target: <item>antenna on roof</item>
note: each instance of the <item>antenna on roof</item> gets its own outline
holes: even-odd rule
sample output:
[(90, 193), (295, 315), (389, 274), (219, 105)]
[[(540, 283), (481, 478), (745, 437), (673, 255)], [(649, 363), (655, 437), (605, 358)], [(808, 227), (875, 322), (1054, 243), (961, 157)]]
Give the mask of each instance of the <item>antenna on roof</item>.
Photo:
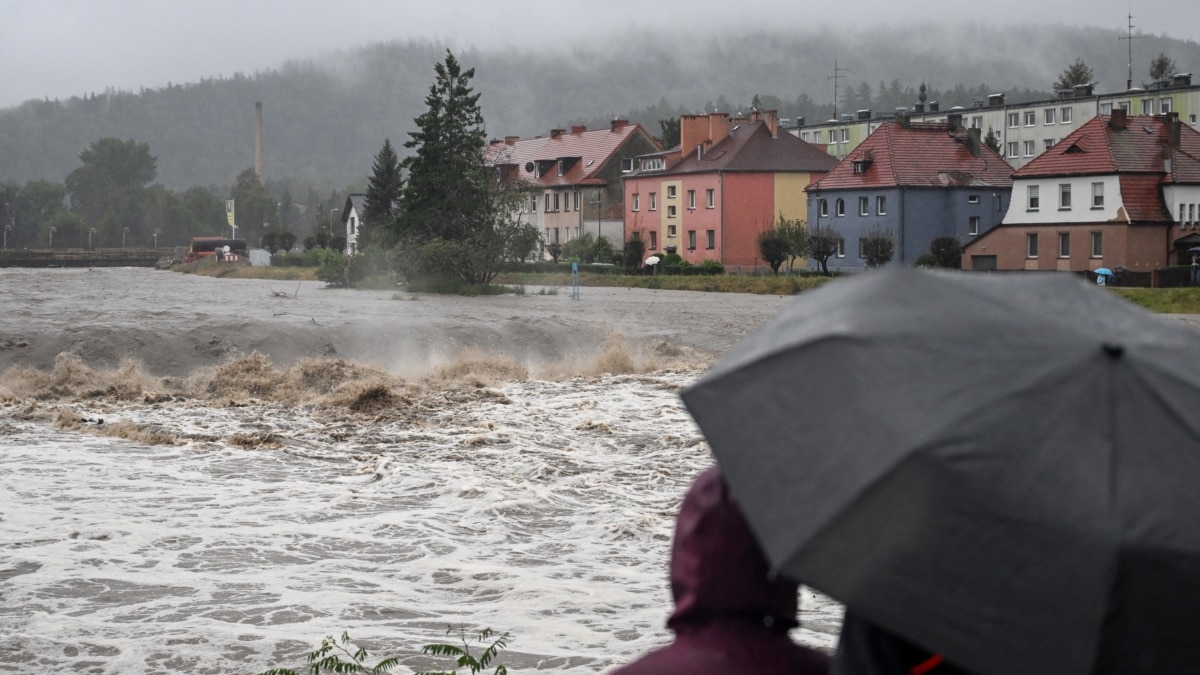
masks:
[(1128, 63), (1128, 68), (1127, 91), (1132, 88), (1132, 41), (1135, 39), (1151, 37), (1153, 36), (1143, 34), (1133, 35), (1132, 13), (1129, 13), (1128, 18), (1127, 36), (1118, 36), (1118, 40), (1126, 40), (1128, 43), (1129, 58)]
[(839, 69), (835, 50), (834, 61), (834, 74), (826, 78), (834, 81), (833, 112), (833, 119), (838, 119), (837, 113), (838, 95), (838, 80), (846, 76), (841, 74), (844, 73), (851, 72), (847, 69), (840, 68)]

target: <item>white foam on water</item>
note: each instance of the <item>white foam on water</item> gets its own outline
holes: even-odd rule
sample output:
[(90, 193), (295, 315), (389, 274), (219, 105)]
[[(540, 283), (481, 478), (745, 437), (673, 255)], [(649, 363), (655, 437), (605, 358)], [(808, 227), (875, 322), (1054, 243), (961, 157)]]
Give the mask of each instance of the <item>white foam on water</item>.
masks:
[[(158, 404), (71, 403), (85, 419), (126, 420), (177, 433), (224, 439), (238, 433), (271, 433), (281, 447), (237, 448), (220, 441), (194, 440), (183, 446), (151, 445), (56, 428), (18, 403), (4, 405), (0, 518), (0, 647), (13, 667), (31, 670), (86, 670), (99, 673), (250, 673), (281, 666), (303, 668), (303, 655), (326, 635), (346, 631), (375, 655), (399, 655), (415, 668), (431, 665), (414, 656), (425, 643), (447, 641), (447, 625), (510, 631), (508, 665), (573, 673), (604, 672), (670, 640), (663, 624), (671, 608), (666, 561), (677, 505), (692, 478), (713, 461), (701, 436), (677, 395), (698, 372), (664, 371), (642, 375), (610, 375), (553, 382), (526, 379), (496, 386), (497, 395), (434, 412), (419, 422), (385, 419), (359, 425), (331, 423), (313, 406)], [(806, 592), (797, 638), (810, 645), (832, 647), (841, 609), (826, 598)]]

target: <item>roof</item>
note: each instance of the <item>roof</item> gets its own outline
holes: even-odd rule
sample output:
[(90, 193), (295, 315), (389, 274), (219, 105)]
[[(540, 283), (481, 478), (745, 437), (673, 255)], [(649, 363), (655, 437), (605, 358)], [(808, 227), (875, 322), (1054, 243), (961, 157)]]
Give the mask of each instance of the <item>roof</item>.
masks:
[[(1200, 133), (1188, 125), (1180, 124), (1175, 116), (1126, 116), (1124, 125), (1113, 123), (1113, 115), (1103, 115), (1092, 118), (1058, 143), (1014, 173), (1014, 179), (1059, 176), (1139, 173), (1157, 175), (1166, 183), (1200, 183)], [(1178, 134), (1178, 147), (1172, 147), (1171, 137), (1173, 124)]]
[(655, 171), (655, 175), (669, 175), (723, 171), (760, 172), (827, 172), (838, 162), (826, 153), (793, 135), (785, 132), (773, 135), (767, 122), (761, 120), (733, 126), (725, 137), (713, 145), (701, 156), (689, 152), (681, 157), (679, 161), (664, 171)]
[[(642, 135), (656, 145), (656, 141), (638, 124), (614, 124), (611, 129), (589, 130), (579, 125), (569, 130), (554, 130), (550, 136), (522, 140), (509, 137), (503, 141), (493, 141), (484, 150), (487, 163), (492, 166), (509, 165), (515, 167), (517, 179), (547, 187), (579, 185), (607, 185), (606, 181), (596, 175), (617, 155), (620, 148), (635, 135)], [(563, 167), (562, 175), (558, 175), (560, 160)]]
[(365, 204), (366, 194), (353, 193), (348, 195), (341, 214), (341, 220), (344, 224), (349, 217), (351, 208), (357, 213), (359, 218), (362, 218), (365, 211)]
[[(983, 186), (1005, 188), (1011, 187), (1013, 169), (995, 152), (981, 142), (971, 139), (971, 133), (948, 123), (902, 123), (887, 120), (860, 144), (823, 178), (807, 189), (811, 190), (876, 188), (885, 187), (916, 187)], [(976, 144), (977, 152), (972, 152), (972, 143)]]

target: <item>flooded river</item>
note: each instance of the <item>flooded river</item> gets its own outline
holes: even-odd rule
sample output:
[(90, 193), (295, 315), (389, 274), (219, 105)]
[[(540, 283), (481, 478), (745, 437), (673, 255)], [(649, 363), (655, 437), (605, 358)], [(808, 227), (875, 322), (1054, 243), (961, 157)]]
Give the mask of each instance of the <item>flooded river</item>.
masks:
[[(509, 649), (500, 660), (514, 670), (602, 673), (668, 641), (666, 564), (675, 510), (692, 477), (711, 462), (707, 447), (677, 396), (721, 352), (778, 311), (786, 298), (585, 288), (577, 301), (564, 289), (527, 289), (524, 296), (461, 298), (321, 289), (319, 284), (216, 279), (138, 269), (114, 270), (0, 270), (0, 620), (0, 669), (26, 672), (161, 673), (256, 673), (271, 667), (303, 668), (303, 655), (326, 635), (347, 632), (374, 655), (402, 657), (400, 672), (430, 667), (419, 646), (445, 640), (447, 626), (510, 632)], [(805, 592), (796, 640), (819, 647), (833, 646), (841, 609), (827, 598)]]

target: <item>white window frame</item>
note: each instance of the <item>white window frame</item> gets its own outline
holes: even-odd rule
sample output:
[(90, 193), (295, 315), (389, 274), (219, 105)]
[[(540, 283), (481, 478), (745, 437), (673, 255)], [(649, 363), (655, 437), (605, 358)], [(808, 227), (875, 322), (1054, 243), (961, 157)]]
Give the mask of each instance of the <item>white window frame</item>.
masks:
[(1007, 156), (1010, 158), (1015, 158), (1019, 157), (1019, 151), (1020, 147), (1018, 142), (1014, 141), (1008, 143), (1008, 151)]
[(673, 224), (667, 226), (667, 234), (668, 238), (675, 238), (677, 235), (677, 226)]
[(1008, 115), (1008, 128), (1018, 128), (1020, 125), (1020, 112), (1010, 112)]
[(967, 200), (968, 204), (980, 204), (980, 195), (976, 194), (969, 194)]
[(706, 231), (706, 250), (711, 250), (715, 249), (715, 230), (710, 229)]
[(1091, 258), (1103, 258), (1103, 231), (1091, 231)]
[(1154, 111), (1154, 99), (1141, 99), (1141, 114), (1145, 116), (1152, 115)]
[(1059, 206), (1058, 210), (1063, 211), (1070, 211), (1072, 207), (1071, 183), (1062, 183), (1058, 185), (1059, 202)]
[(869, 216), (869, 197), (863, 196), (858, 197), (859, 207), (859, 216)]
[(1024, 114), (1024, 126), (1029, 127), (1036, 126), (1036, 111), (1026, 111)]
[(841, 258), (845, 258), (845, 243), (844, 238), (839, 238), (837, 242), (836, 253), (836, 257)]
[(1026, 259), (1038, 259), (1038, 232), (1026, 232)]
[(632, 211), (636, 212), (640, 211), (640, 193), (632, 193)]
[(1096, 209), (1102, 209), (1104, 206), (1104, 182), (1093, 182), (1091, 186), (1091, 208)]
[(675, 199), (677, 192), (676, 185), (667, 185), (667, 192), (666, 199)]
[(836, 216), (840, 217), (844, 217), (846, 213), (845, 208), (845, 202), (843, 198), (838, 198), (835, 202), (835, 212)]
[(696, 190), (690, 188), (687, 192), (687, 198), (688, 204), (687, 208), (690, 210), (696, 210)]
[(882, 216), (887, 214), (887, 208), (886, 195), (880, 195), (876, 197), (876, 215)]
[(1061, 108), (1059, 119), (1059, 124), (1068, 124), (1072, 123), (1073, 119), (1073, 108), (1069, 106)]
[(1069, 232), (1058, 232), (1058, 257), (1064, 259), (1070, 259), (1070, 236)]
[(1164, 115), (1169, 114), (1172, 110), (1172, 98), (1160, 98), (1159, 114)]
[(1040, 211), (1040, 185), (1029, 185), (1027, 188), (1027, 211), (1035, 212)]
[(841, 143), (848, 143), (850, 139), (849, 128), (843, 128), (841, 131)]
[(667, 218), (677, 218), (677, 208), (675, 204), (671, 204), (667, 206)]
[(979, 234), (981, 218), (978, 216), (969, 216), (968, 221), (968, 235), (975, 236)]
[(1044, 125), (1055, 125), (1056, 108), (1048, 108), (1044, 110), (1044, 119), (1043, 121)]
[(1048, 138), (1044, 140), (1044, 147), (1043, 151), (1049, 150), (1053, 147), (1055, 143), (1055, 139)]
[(1110, 102), (1106, 102), (1100, 104), (1100, 113), (1103, 115), (1110, 115), (1113, 109), (1113, 104)]
[(715, 189), (710, 188), (706, 190), (706, 208), (710, 209), (715, 208)]
[(819, 217), (828, 217), (828, 201), (823, 198), (818, 200), (818, 211)]
[(696, 250), (696, 230), (692, 229), (687, 231), (688, 235), (688, 250)]
[(649, 192), (649, 211), (657, 211), (657, 192)]
[(1024, 157), (1034, 157), (1036, 150), (1036, 146), (1035, 141), (1031, 140), (1025, 140), (1024, 143)]

